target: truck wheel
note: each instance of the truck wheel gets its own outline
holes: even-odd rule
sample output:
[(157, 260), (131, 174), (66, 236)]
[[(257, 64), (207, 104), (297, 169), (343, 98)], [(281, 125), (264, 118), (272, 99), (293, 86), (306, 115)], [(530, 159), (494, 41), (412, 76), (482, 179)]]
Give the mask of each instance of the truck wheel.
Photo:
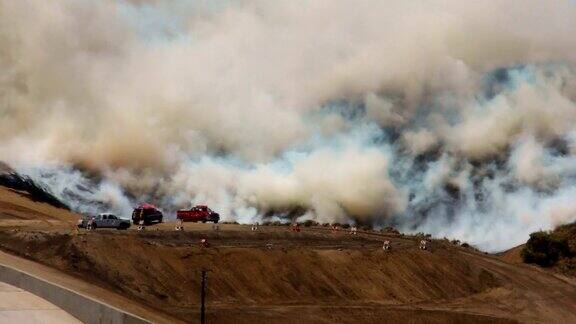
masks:
[(125, 223), (120, 223), (117, 228), (119, 230), (127, 230), (129, 226), (129, 224)]
[(96, 230), (97, 228), (97, 224), (95, 223), (93, 223), (91, 224), (89, 229), (92, 230)]

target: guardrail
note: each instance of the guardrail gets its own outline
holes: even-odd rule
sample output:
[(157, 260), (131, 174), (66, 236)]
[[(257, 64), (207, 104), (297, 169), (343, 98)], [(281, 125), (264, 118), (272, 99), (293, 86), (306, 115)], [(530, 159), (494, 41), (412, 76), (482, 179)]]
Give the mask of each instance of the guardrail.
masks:
[(129, 324), (152, 323), (144, 319), (107, 304), (106, 303), (84, 295), (26, 272), (4, 264), (0, 264), (0, 280), (14, 286), (27, 291), (40, 297), (52, 303), (76, 318), (85, 323)]

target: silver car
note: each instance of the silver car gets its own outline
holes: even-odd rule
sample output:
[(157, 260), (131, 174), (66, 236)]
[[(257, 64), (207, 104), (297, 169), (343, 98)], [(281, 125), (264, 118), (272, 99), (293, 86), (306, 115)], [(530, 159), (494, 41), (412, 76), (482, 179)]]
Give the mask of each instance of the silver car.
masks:
[(110, 213), (103, 213), (96, 216), (83, 218), (84, 219), (79, 220), (77, 226), (80, 228), (84, 228), (88, 229), (93, 230), (97, 228), (115, 228), (120, 230), (124, 230), (128, 229), (131, 225), (129, 220), (120, 218)]

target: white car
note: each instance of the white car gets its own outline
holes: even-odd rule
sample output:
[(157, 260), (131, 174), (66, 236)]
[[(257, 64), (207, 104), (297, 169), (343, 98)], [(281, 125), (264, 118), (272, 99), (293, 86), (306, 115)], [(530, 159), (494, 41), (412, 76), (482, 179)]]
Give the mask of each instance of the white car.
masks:
[(97, 228), (115, 228), (120, 230), (124, 230), (128, 229), (131, 225), (129, 220), (120, 218), (110, 213), (103, 213), (96, 216), (84, 218), (79, 220), (77, 226), (80, 228), (84, 228), (93, 230)]

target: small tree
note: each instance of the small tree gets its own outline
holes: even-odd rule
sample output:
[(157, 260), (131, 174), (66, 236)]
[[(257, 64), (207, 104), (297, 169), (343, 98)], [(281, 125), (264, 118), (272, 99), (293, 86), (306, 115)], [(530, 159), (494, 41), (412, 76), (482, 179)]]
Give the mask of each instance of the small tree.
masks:
[(306, 227), (317, 226), (318, 224), (318, 223), (312, 220), (308, 220), (304, 221), (303, 225)]
[(569, 247), (566, 239), (556, 237), (549, 233), (541, 231), (530, 234), (529, 239), (521, 253), (524, 262), (529, 263), (534, 263), (544, 267), (549, 267), (554, 265), (561, 257), (570, 255)]
[(361, 228), (363, 231), (372, 231), (373, 229), (374, 228), (370, 225), (362, 225)]

